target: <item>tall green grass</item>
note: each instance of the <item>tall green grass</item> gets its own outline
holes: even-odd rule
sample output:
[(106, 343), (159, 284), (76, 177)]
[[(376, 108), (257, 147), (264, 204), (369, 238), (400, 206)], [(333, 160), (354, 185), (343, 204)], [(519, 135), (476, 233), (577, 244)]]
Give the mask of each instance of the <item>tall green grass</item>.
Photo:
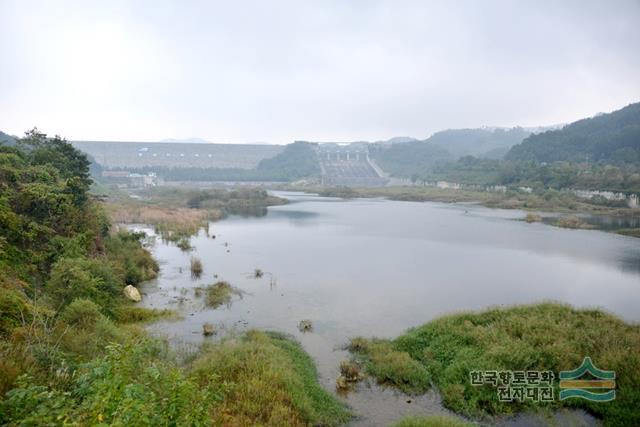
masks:
[[(251, 331), (244, 335), (205, 347), (191, 358), (187, 365), (179, 364), (177, 356), (162, 342), (143, 335), (128, 334), (125, 340), (107, 345), (104, 355), (76, 365), (67, 364), (65, 369), (58, 368), (56, 381), (43, 382), (32, 376), (21, 376), (0, 404), (0, 425), (67, 425), (208, 426), (213, 425), (236, 426), (258, 425), (267, 426), (333, 426), (343, 424), (352, 416), (345, 406), (318, 384), (315, 365), (299, 344), (280, 334)], [(94, 328), (96, 323), (104, 320), (93, 303), (83, 301), (69, 305), (66, 318), (73, 323), (81, 321), (82, 328)]]
[(317, 383), (317, 373), (314, 362), (298, 343), (290, 340), (281, 334), (249, 331), (245, 336), (215, 345), (204, 351), (204, 355), (194, 362), (191, 372), (200, 383), (206, 383), (208, 377), (212, 375), (229, 386), (222, 391), (223, 397), (220, 408), (213, 415), (213, 424), (229, 426), (261, 425), (288, 426), (318, 425), (329, 426), (340, 425), (347, 421), (351, 416), (346, 407)]

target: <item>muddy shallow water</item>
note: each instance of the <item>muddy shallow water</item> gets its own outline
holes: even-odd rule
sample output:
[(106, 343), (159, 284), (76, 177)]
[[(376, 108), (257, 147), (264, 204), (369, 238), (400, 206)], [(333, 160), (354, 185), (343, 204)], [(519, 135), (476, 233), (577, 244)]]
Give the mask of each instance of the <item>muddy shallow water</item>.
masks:
[[(291, 200), (288, 205), (269, 208), (266, 216), (255, 218), (232, 217), (209, 225), (209, 237), (204, 230), (190, 241), (195, 249), (188, 253), (157, 239), (151, 250), (162, 266), (159, 278), (143, 285), (143, 306), (176, 309), (184, 316), (181, 320), (156, 322), (149, 328), (176, 343), (201, 343), (203, 322), (214, 323), (221, 331), (241, 331), (251, 328), (278, 330), (295, 336), (316, 361), (322, 385), (333, 391), (340, 361), (349, 355), (340, 348), (349, 338), (357, 335), (391, 337), (445, 313), (485, 308), (489, 306), (557, 300), (579, 307), (601, 307), (631, 321), (640, 321), (640, 240), (597, 231), (569, 230), (518, 221), (525, 214), (518, 211), (497, 210), (471, 205), (400, 202), (377, 199), (341, 200), (294, 193), (280, 193)], [(414, 399), (375, 385), (362, 385), (343, 399), (362, 417), (354, 424), (385, 425), (409, 413), (446, 414), (435, 391)], [(193, 289), (223, 279), (246, 293), (227, 306), (207, 310)], [(204, 272), (198, 280), (191, 277), (189, 264), (193, 255), (203, 260)], [(297, 327), (301, 319), (311, 319), (314, 331), (302, 334)], [(256, 267), (267, 273), (257, 280), (252, 273)]]

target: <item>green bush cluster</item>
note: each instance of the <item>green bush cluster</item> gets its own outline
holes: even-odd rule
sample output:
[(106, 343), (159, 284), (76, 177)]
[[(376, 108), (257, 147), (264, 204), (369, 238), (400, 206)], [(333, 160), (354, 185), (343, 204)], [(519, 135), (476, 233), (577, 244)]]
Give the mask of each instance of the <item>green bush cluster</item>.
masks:
[(21, 377), (17, 387), (7, 393), (6, 398), (0, 405), (0, 423), (10, 425), (124, 425), (154, 426), (187, 425), (199, 426), (210, 425), (209, 412), (220, 396), (214, 386), (204, 387), (189, 379), (182, 370), (163, 358), (164, 350), (157, 341), (141, 339), (122, 344), (109, 345), (105, 355), (78, 367), (68, 387), (63, 390), (36, 384), (29, 376)]
[(59, 137), (50, 138), (34, 129), (12, 146), (0, 146), (0, 334), (2, 341), (0, 348), (0, 396), (10, 389), (21, 375), (28, 375), (38, 382), (51, 384), (59, 382), (61, 375), (77, 363), (102, 355), (109, 342), (121, 342), (127, 334), (114, 323), (128, 304), (121, 293), (127, 284), (136, 284), (155, 276), (159, 266), (140, 242), (143, 235), (127, 233), (111, 234), (108, 219), (99, 202), (93, 200), (90, 194), (89, 163), (85, 156)]

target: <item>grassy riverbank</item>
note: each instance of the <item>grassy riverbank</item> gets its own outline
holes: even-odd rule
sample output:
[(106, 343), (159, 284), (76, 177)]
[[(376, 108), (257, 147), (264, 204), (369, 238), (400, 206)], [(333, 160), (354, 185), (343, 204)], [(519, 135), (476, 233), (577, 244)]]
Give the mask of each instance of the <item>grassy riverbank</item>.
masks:
[[(640, 405), (640, 326), (628, 324), (613, 316), (597, 310), (577, 310), (565, 305), (545, 303), (501, 309), (492, 309), (478, 313), (466, 313), (446, 316), (410, 330), (405, 334), (393, 340), (353, 338), (349, 347), (356, 359), (365, 366), (367, 371), (381, 382), (411, 393), (422, 393), (434, 385), (441, 392), (445, 406), (461, 414), (472, 417), (485, 417), (544, 407), (571, 406), (584, 408), (604, 420), (605, 425), (640, 425), (640, 414), (637, 410)], [(573, 399), (549, 404), (527, 401), (523, 403), (502, 403), (497, 398), (496, 389), (491, 386), (471, 386), (469, 373), (474, 370), (533, 370), (557, 372), (576, 369), (588, 355), (599, 368), (616, 371), (617, 395), (613, 402), (595, 403), (580, 399)]]
[[(512, 191), (498, 192), (446, 189), (422, 186), (397, 186), (393, 187), (367, 188), (325, 187), (287, 188), (292, 191), (314, 192), (326, 197), (355, 198), (382, 197), (391, 200), (402, 201), (456, 203), (478, 203), (489, 208), (517, 209), (532, 212), (552, 212), (562, 214), (557, 220), (550, 223), (551, 225), (568, 228), (598, 228), (596, 226), (574, 220), (576, 216), (582, 214), (610, 216), (627, 216), (640, 215), (637, 209), (632, 209), (625, 206), (620, 206), (618, 202), (607, 202), (602, 200), (590, 201), (568, 193), (550, 190), (542, 194), (529, 193)], [(635, 237), (639, 235), (637, 229), (621, 229), (611, 231), (621, 234)]]

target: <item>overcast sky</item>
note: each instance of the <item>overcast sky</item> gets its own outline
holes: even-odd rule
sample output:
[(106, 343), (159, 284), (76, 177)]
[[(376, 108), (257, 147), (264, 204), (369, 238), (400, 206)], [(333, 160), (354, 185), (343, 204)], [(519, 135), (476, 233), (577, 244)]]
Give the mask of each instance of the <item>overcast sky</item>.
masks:
[(18, 135), (32, 127), (71, 139), (124, 140), (149, 141), (197, 136), (215, 142), (262, 142), (285, 143), (298, 139), (322, 141), (377, 140), (403, 135), (423, 138), (444, 128), (556, 124), (619, 108), (640, 100), (640, 0), (592, 1), (363, 1), (111, 1), (50, 1), (0, 0), (0, 130)]

